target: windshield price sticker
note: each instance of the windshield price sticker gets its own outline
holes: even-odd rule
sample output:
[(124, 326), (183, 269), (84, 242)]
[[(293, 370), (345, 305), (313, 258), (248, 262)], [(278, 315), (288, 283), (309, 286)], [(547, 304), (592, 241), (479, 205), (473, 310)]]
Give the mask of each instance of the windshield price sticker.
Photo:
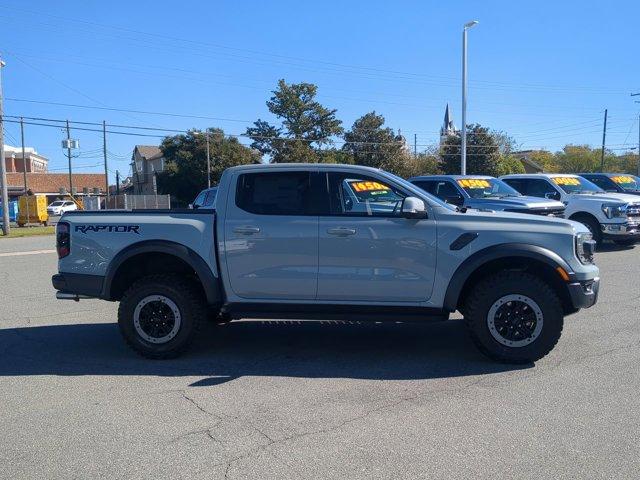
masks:
[(492, 187), (491, 186), (488, 180), (482, 179), (461, 179), (457, 181), (460, 186), (464, 188), (481, 189), (488, 188)]
[(611, 177), (611, 180), (618, 184), (633, 184), (635, 183), (633, 178), (629, 176), (615, 176)]
[(554, 177), (553, 180), (557, 185), (562, 185), (579, 186), (580, 182), (578, 178), (572, 177)]
[(382, 191), (385, 192), (391, 189), (385, 185), (378, 182), (370, 181), (363, 181), (361, 182), (351, 182), (350, 184), (355, 192), (378, 192)]

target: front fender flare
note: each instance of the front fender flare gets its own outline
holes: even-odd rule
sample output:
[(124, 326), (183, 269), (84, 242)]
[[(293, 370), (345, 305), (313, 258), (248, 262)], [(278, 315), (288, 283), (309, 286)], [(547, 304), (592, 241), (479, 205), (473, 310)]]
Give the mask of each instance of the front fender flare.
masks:
[(516, 257), (529, 259), (539, 261), (548, 265), (554, 269), (561, 267), (569, 276), (572, 281), (575, 274), (569, 264), (556, 253), (546, 248), (534, 245), (517, 243), (505, 243), (491, 246), (476, 252), (465, 260), (455, 271), (448, 285), (443, 304), (444, 309), (451, 312), (456, 310), (463, 286), (472, 274), (480, 267), (489, 262), (503, 258)]

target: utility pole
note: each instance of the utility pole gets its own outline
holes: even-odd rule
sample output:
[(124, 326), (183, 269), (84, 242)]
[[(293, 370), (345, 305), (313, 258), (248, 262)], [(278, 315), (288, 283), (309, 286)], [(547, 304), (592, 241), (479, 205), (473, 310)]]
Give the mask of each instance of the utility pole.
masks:
[[(25, 150), (24, 131), (24, 124), (22, 116), (20, 119), (21, 140), (21, 144), (23, 167), (24, 194), (27, 197), (28, 184), (27, 186), (27, 170)], [(26, 220), (25, 225), (29, 223), (30, 218), (29, 205), (29, 199), (25, 197), (26, 215)]]
[(71, 146), (70, 129), (69, 122), (67, 119), (66, 123), (67, 143), (68, 168), (69, 182), (69, 195), (72, 196), (73, 194), (72, 170), (71, 151)]
[(106, 193), (106, 197), (107, 203), (110, 197), (109, 188), (108, 172), (107, 155), (107, 151), (106, 128), (106, 123), (103, 119), (103, 155), (104, 163), (105, 179)]
[(605, 109), (604, 116), (603, 136), (602, 140), (601, 157), (601, 172), (605, 171), (604, 163), (605, 151), (606, 138), (607, 122), (607, 109)]
[(210, 147), (209, 132), (207, 128), (206, 135), (206, 147), (207, 169), (207, 188), (211, 188), (211, 175), (210, 154)]
[(463, 29), (462, 48), (462, 120), (461, 143), (461, 175), (466, 175), (466, 119), (467, 97), (467, 30), (479, 23), (475, 20), (465, 24)]
[[(640, 116), (639, 114), (638, 121), (638, 156), (637, 171), (637, 175), (640, 176)], [(640, 93), (632, 93), (631, 96), (640, 96)], [(636, 103), (640, 103), (639, 101), (634, 102)]]
[(120, 194), (120, 177), (119, 172), (120, 171), (116, 170), (116, 195), (119, 196)]
[(414, 133), (414, 157), (417, 158), (417, 134)]
[(10, 232), (9, 217), (8, 190), (6, 171), (4, 140), (3, 102), (1, 70), (6, 65), (0, 58), (0, 158), (0, 182), (2, 206), (2, 227), (3, 235), (8, 236)]

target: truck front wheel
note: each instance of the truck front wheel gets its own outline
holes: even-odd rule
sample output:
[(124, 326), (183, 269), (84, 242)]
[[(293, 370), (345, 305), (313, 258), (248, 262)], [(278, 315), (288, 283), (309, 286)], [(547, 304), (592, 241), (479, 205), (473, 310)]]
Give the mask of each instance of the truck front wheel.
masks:
[(560, 300), (552, 288), (539, 277), (525, 272), (504, 271), (483, 279), (473, 288), (465, 302), (464, 317), (472, 339), (482, 353), (491, 358), (500, 362), (521, 364), (537, 361), (549, 353), (555, 346), (561, 335), (564, 317)]
[(150, 275), (135, 282), (123, 295), (118, 311), (118, 321), (121, 333), (127, 344), (140, 354), (146, 357), (156, 359), (174, 358), (183, 352), (191, 343), (195, 337), (201, 321), (206, 315), (205, 303), (201, 293), (191, 282), (176, 275)]

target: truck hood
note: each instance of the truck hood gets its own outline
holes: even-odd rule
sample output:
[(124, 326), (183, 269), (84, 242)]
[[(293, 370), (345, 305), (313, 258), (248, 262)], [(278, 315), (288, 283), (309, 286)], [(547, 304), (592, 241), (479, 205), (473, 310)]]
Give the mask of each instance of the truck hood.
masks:
[(564, 205), (560, 201), (527, 196), (519, 196), (515, 197), (491, 198), (478, 199), (474, 198), (469, 199), (465, 202), (468, 207), (478, 209), (502, 210), (513, 209), (564, 209)]
[(624, 203), (640, 204), (640, 200), (637, 195), (634, 195), (622, 193), (604, 193), (600, 194), (591, 195), (587, 194), (572, 194), (568, 197), (573, 200), (586, 201), (591, 201), (601, 203), (613, 203), (617, 202)]
[[(524, 233), (526, 232), (538, 234), (552, 233), (558, 233), (574, 235), (581, 232), (588, 232), (588, 229), (582, 224), (578, 222), (561, 218), (523, 213), (516, 213), (500, 211), (494, 211), (472, 210), (466, 210), (466, 213), (454, 213), (455, 217), (448, 217), (456, 222), (467, 223), (475, 229), (495, 231), (497, 233), (510, 231)], [(442, 213), (451, 215), (453, 213), (441, 208)]]

